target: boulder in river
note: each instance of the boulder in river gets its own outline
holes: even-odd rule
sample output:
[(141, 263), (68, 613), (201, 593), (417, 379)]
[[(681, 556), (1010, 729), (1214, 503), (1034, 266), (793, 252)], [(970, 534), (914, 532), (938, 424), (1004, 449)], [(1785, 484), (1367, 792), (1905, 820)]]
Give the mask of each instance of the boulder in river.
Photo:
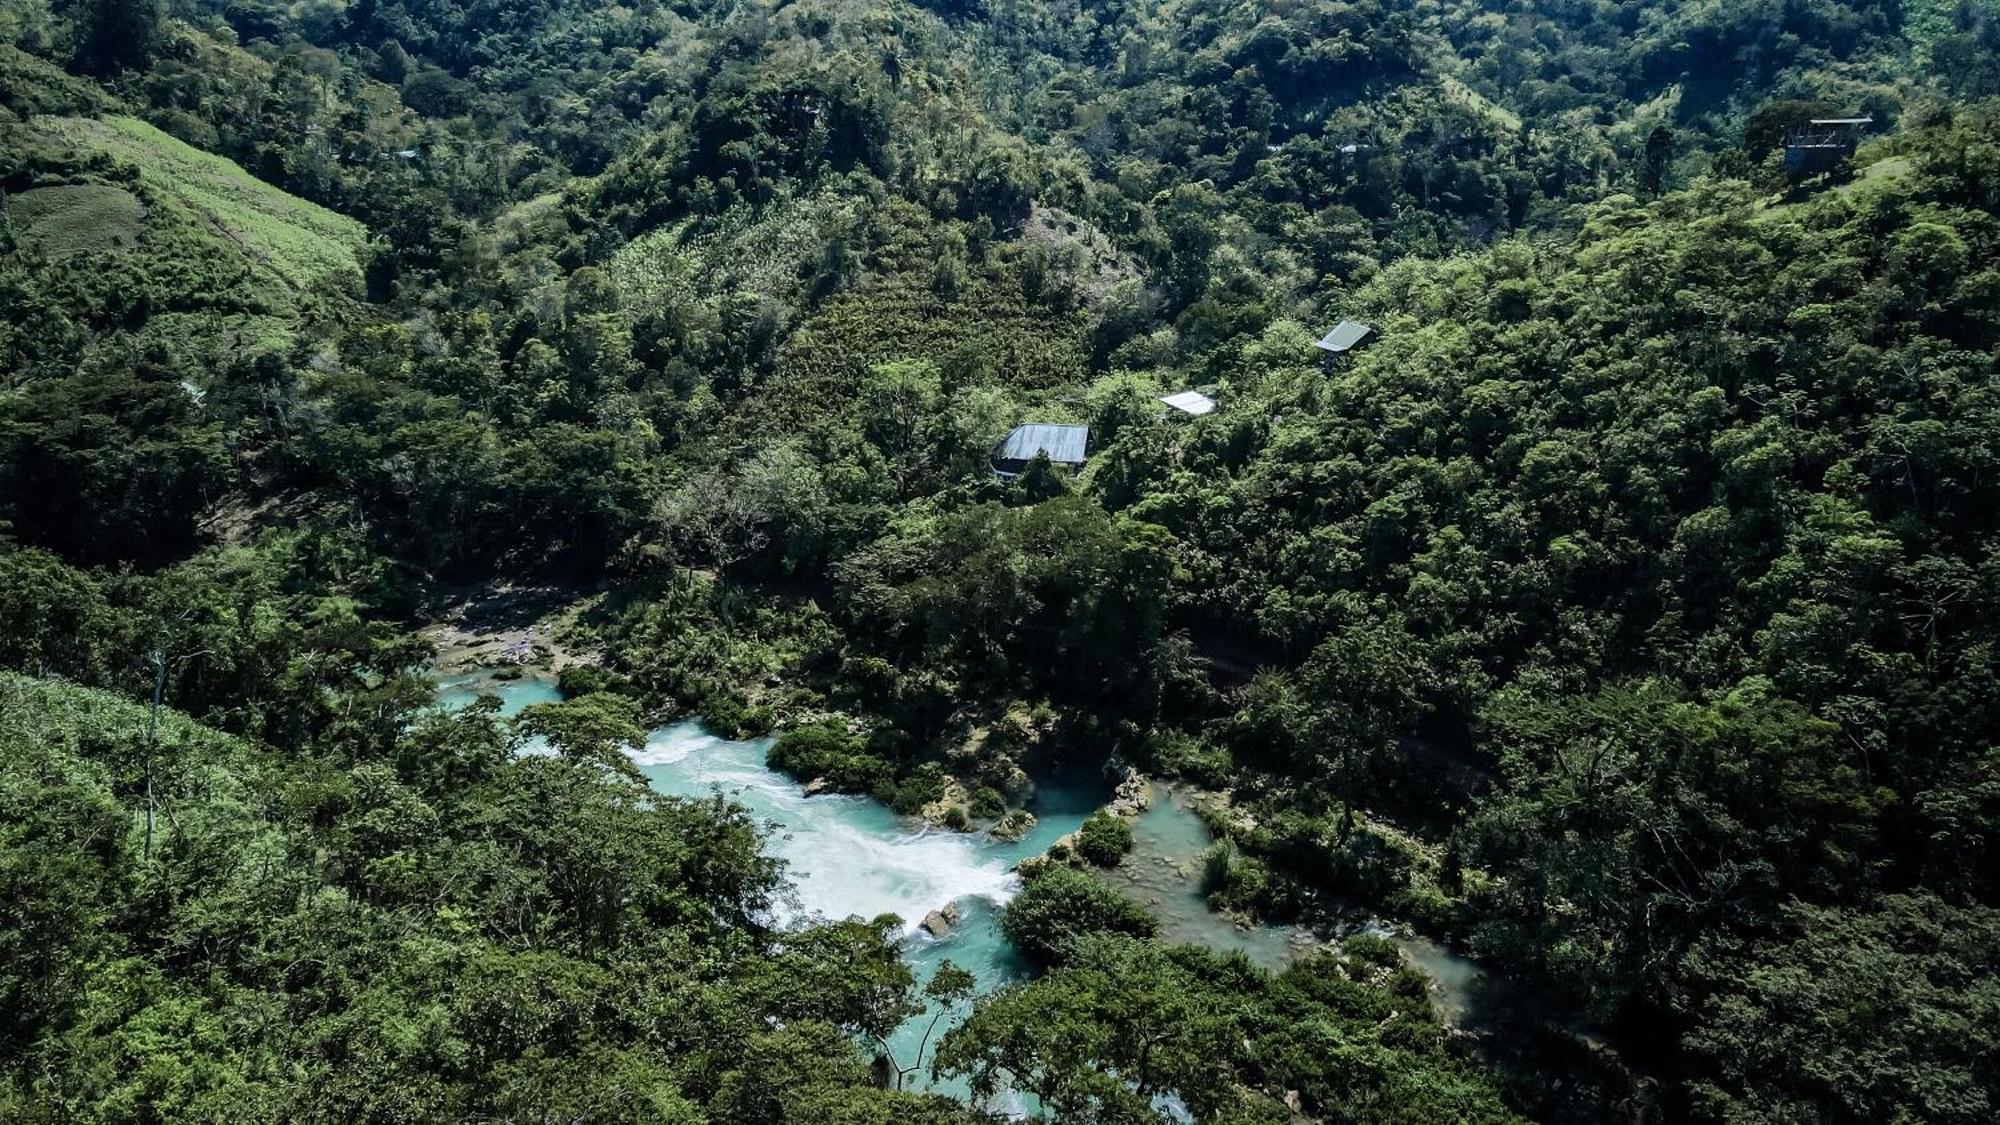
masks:
[(1007, 812), (988, 832), (993, 838), (1004, 841), (1015, 841), (1020, 839), (1037, 824), (1037, 817), (1025, 810), (1017, 809)]
[(1114, 815), (1126, 818), (1135, 817), (1149, 808), (1152, 802), (1151, 781), (1137, 771), (1128, 769), (1114, 789), (1111, 800), (1105, 808)]
[(809, 797), (828, 792), (831, 788), (831, 782), (826, 777), (816, 777), (807, 783), (803, 788), (804, 795)]
[[(931, 910), (919, 925), (935, 939), (943, 939), (951, 933), (951, 921), (942, 910)], [(951, 909), (955, 912), (955, 908), (949, 907), (945, 909)]]

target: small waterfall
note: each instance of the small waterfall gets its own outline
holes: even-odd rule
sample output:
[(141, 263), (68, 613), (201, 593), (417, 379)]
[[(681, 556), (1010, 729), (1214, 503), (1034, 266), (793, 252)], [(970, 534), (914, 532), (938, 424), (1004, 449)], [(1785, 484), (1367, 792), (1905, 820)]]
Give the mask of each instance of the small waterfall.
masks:
[(949, 903), (974, 898), (998, 905), (1010, 899), (1019, 886), (1009, 860), (981, 837), (936, 829), (915, 830), (878, 803), (866, 797), (826, 795), (807, 798), (794, 780), (764, 765), (768, 740), (736, 742), (716, 737), (689, 721), (658, 730), (630, 755), (658, 791), (685, 796), (702, 796), (717, 788), (774, 825), (769, 851), (786, 862), (796, 887), (797, 919), (898, 914), (904, 921), (905, 933), (914, 936), (924, 915)]
[[(998, 927), (999, 910), (1020, 888), (1012, 867), (1078, 827), (1106, 796), (1091, 786), (1047, 785), (1037, 801), (1038, 824), (1022, 839), (1010, 842), (938, 829), (916, 829), (879, 802), (862, 796), (805, 796), (801, 785), (764, 764), (770, 738), (740, 742), (717, 737), (690, 720), (654, 731), (628, 755), (659, 793), (699, 799), (719, 790), (768, 824), (766, 851), (786, 862), (795, 893), (776, 921), (781, 924), (893, 913), (903, 919), (904, 950), (921, 982), (946, 958), (973, 973), (981, 994), (1020, 978), (1026, 971)], [(441, 684), (440, 700), (447, 706), (463, 705), (484, 689), (502, 697), (504, 715), (515, 715), (524, 705), (561, 698), (552, 684), (529, 676), (512, 682), (467, 675)], [(929, 1018), (917, 1018), (889, 1037), (894, 1054), (906, 1064), (917, 1064)], [(919, 927), (925, 915), (950, 903), (960, 903), (960, 919), (946, 938), (934, 940)], [(1016, 1120), (1032, 1112), (1032, 1100), (1007, 1091), (988, 1107)], [(967, 1096), (963, 1083), (933, 1083), (926, 1072), (911, 1079), (939, 1092)], [(957, 1022), (956, 1017), (937, 1027), (927, 1046)]]

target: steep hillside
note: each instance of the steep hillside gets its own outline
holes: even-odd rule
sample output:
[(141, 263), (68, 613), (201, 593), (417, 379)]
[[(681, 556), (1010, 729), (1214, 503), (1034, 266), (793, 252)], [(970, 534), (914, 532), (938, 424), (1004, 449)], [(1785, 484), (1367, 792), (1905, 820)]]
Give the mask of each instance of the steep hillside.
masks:
[[(18, 292), (4, 331), (17, 379), (43, 364), (76, 362), (86, 351), (127, 335), (134, 344), (197, 357), (210, 370), (259, 351), (287, 347), (313, 311), (359, 294), (362, 225), (259, 181), (229, 160), (200, 151), (133, 117), (38, 116), (0, 127), (10, 151), (0, 172), (6, 195), (3, 217), (16, 251), (8, 265)], [(60, 294), (61, 316), (53, 322), (36, 315), (36, 292)], [(188, 372), (193, 387), (206, 392), (213, 375)]]
[[(1639, 1121), (1987, 1123), (2000, 1107), (2000, 522), (2000, 21), (1990, 0), (1350, 0), (694, 0), (670, 6), (557, 0), (333, 4), (0, 0), (0, 743), (0, 875), (26, 910), (0, 909), (0, 1115), (47, 1122), (192, 1119), (961, 1122), (979, 1108), (871, 1083), (869, 1071), (1034, 1094), (1080, 1121)], [(1451, 971), (1491, 983), (1445, 1019), (1392, 945), (1363, 936), (1278, 973), (1154, 939), (1149, 914), (1076, 866), (1126, 862), (1115, 817), (1091, 817), (997, 926), (1040, 974), (974, 1001), (949, 972), (922, 988), (882, 919), (777, 928), (784, 881), (730, 802), (664, 800), (638, 782), (621, 748), (691, 716), (723, 735), (772, 735), (771, 768), (952, 831), (1020, 830), (1048, 779), (1137, 772), (1207, 792), (1214, 850), (1176, 859), (1180, 900), (1326, 937), (1380, 922), (1452, 949)], [(507, 724), (485, 710), (435, 714), (419, 628), (479, 589), (573, 591), (558, 702)], [(914, 1069), (883, 1041), (926, 1004), (969, 1017)], [(995, 473), (995, 442), (1026, 423), (1062, 423), (1064, 457)], [(136, 725), (154, 689), (216, 734)], [(1315, 342), (1348, 320), (1368, 328), (1347, 351)], [(1824, 167), (1786, 167), (1804, 127)]]
[[(127, 180), (146, 194), (155, 206), (185, 213), (161, 218), (162, 225), (180, 220), (204, 227), (236, 249), (266, 281), (293, 291), (358, 285), (356, 254), (366, 235), (360, 224), (259, 181), (230, 160), (196, 149), (131, 116), (113, 116), (102, 120), (41, 116), (30, 118), (17, 140), (53, 168), (93, 169), (111, 163), (106, 178)], [(55, 256), (93, 248), (130, 248), (147, 231), (136, 198), (126, 193), (134, 207), (37, 216), (32, 210), (19, 234), (27, 249)], [(27, 205), (37, 193), (88, 192), (106, 185), (79, 184), (24, 189), (15, 205)]]

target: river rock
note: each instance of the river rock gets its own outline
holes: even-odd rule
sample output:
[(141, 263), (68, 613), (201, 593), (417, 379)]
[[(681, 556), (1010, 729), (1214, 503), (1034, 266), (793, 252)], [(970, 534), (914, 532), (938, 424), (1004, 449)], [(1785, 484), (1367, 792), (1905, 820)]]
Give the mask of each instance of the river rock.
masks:
[(1024, 810), (1016, 809), (1007, 813), (989, 830), (989, 834), (996, 839), (1006, 841), (1017, 841), (1027, 834), (1037, 823), (1037, 818), (1032, 814)]
[(831, 782), (826, 777), (816, 777), (806, 784), (803, 791), (805, 796), (813, 796), (823, 794), (831, 789)]
[(1150, 807), (1152, 798), (1150, 781), (1136, 770), (1128, 770), (1114, 789), (1111, 800), (1105, 808), (1114, 815), (1126, 818), (1136, 817)]
[[(951, 933), (951, 919), (947, 917), (943, 910), (933, 910), (927, 914), (921, 923), (921, 927), (935, 939), (943, 939)], [(955, 909), (949, 906), (945, 909)]]
[(946, 777), (943, 793), (938, 799), (928, 803), (919, 810), (919, 816), (925, 823), (958, 831), (966, 831), (970, 820), (968, 805), (971, 797), (957, 777)]

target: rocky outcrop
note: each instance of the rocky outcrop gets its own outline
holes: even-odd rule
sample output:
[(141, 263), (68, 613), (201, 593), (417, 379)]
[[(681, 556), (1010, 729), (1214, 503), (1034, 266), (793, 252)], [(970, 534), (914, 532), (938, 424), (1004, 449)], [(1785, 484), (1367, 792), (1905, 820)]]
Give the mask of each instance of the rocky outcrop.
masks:
[(1008, 812), (988, 830), (993, 838), (1004, 841), (1018, 841), (1037, 825), (1039, 818), (1023, 809), (1016, 809)]
[[(1150, 808), (1153, 798), (1151, 780), (1135, 770), (1128, 768), (1115, 786), (1111, 797), (1102, 810), (1122, 819), (1133, 820)], [(1050, 851), (1057, 857), (1068, 863), (1081, 834), (1080, 829), (1063, 836), (1051, 845)]]
[(918, 815), (927, 824), (963, 832), (970, 822), (969, 806), (970, 796), (963, 784), (956, 777), (946, 777), (944, 791), (938, 799), (923, 806)]
[(438, 621), (424, 627), (420, 633), (437, 647), (436, 667), (444, 674), (455, 675), (478, 670), (538, 668), (554, 675), (571, 666), (599, 664), (600, 653), (569, 649), (564, 641), (573, 634), (579, 615), (600, 596), (580, 586), (518, 587), (503, 585), (462, 590)]
[(956, 903), (947, 903), (942, 908), (929, 912), (919, 925), (935, 939), (942, 939), (950, 935), (953, 925), (961, 918)]
[(1114, 789), (1111, 799), (1104, 808), (1112, 814), (1124, 818), (1133, 818), (1150, 808), (1152, 800), (1152, 788), (1150, 780), (1136, 770), (1128, 768)]
[(803, 793), (808, 797), (819, 795), (831, 790), (831, 782), (826, 777), (815, 777), (804, 786)]

